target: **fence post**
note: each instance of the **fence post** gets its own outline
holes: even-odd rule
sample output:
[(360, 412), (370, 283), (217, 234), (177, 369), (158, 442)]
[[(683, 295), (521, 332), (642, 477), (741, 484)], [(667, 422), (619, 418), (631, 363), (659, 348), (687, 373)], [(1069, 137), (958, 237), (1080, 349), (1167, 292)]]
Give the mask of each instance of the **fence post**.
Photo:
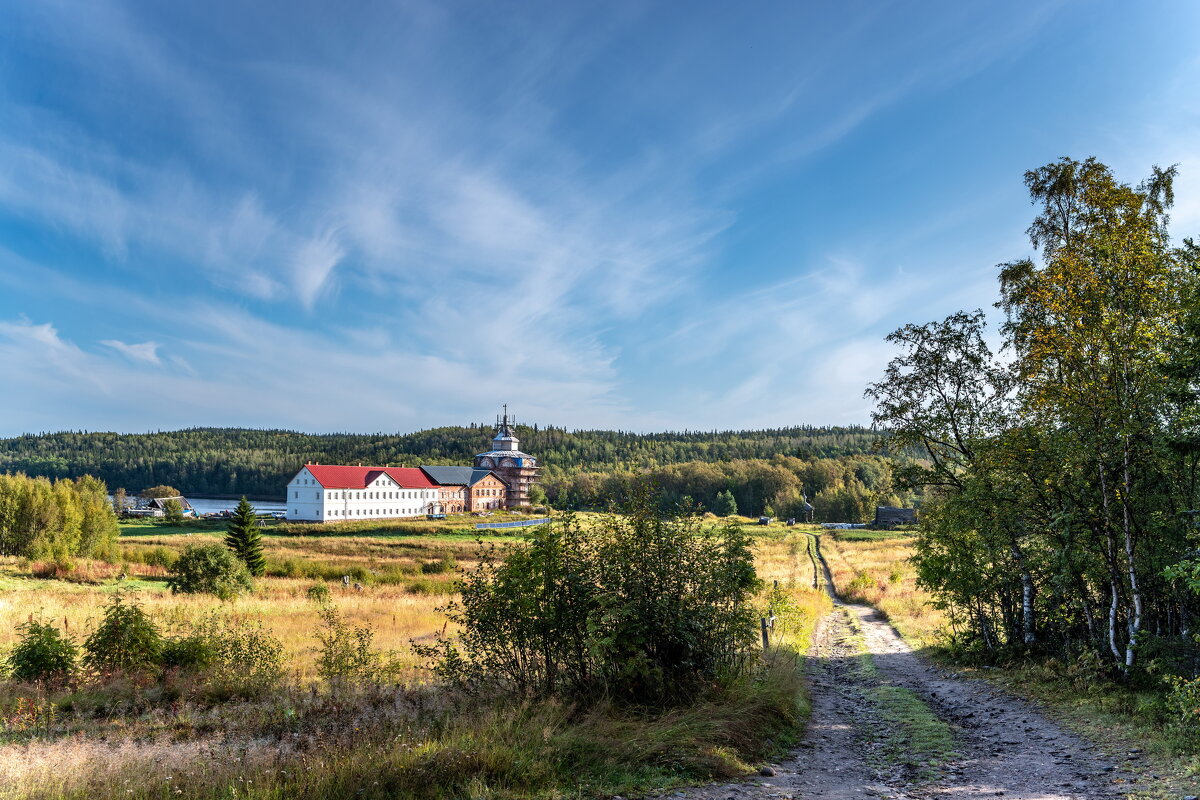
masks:
[(760, 619), (762, 642), (764, 651), (769, 649), (769, 640), (767, 619), (764, 617)]

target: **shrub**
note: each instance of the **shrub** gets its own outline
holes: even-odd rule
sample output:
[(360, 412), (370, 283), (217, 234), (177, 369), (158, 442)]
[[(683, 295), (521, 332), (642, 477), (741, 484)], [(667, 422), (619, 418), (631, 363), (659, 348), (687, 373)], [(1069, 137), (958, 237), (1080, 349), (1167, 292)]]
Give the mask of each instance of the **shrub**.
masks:
[(105, 608), (102, 622), (85, 641), (83, 663), (89, 668), (102, 673), (139, 672), (158, 666), (162, 657), (163, 639), (158, 629), (136, 602), (126, 601), (118, 591)]
[(322, 605), (330, 602), (331, 592), (327, 584), (323, 583), (318, 583), (309, 587), (306, 591), (306, 595), (309, 600)]
[(280, 641), (262, 629), (260, 625), (226, 620), (213, 615), (198, 626), (195, 635), (206, 644), (210, 657), (207, 667), (206, 687), (209, 693), (222, 697), (255, 697), (278, 683), (283, 673), (283, 649)]
[(1166, 699), (1172, 726), (1180, 736), (1193, 745), (1200, 744), (1200, 678), (1188, 679), (1173, 676), (1167, 679), (1171, 687)]
[(748, 535), (738, 526), (704, 527), (695, 517), (664, 517), (643, 489), (623, 515), (612, 515), (587, 528), (572, 516), (538, 528), (527, 545), (507, 549), (498, 563), (495, 549), (481, 551), (479, 565), (464, 577), (461, 601), (448, 609), (452, 619), (462, 627), (459, 645), (444, 639), (435, 647), (416, 646), (418, 653), (436, 658), (435, 667), (442, 675), (466, 684), (499, 683), (527, 695), (559, 695), (578, 702), (606, 696), (621, 703), (669, 705), (691, 702), (706, 686), (733, 681), (754, 663), (755, 617), (749, 600), (757, 585)]
[(232, 551), (221, 545), (187, 546), (171, 568), (168, 584), (174, 593), (207, 593), (215, 595), (223, 600), (231, 599), (252, 588), (252, 581), (245, 565)]
[(194, 633), (180, 637), (166, 640), (163, 646), (161, 661), (163, 667), (169, 669), (176, 669), (188, 672), (197, 672), (206, 669), (211, 665), (214, 655), (209, 642), (201, 635)]
[(316, 632), (320, 645), (317, 663), (318, 673), (332, 684), (339, 685), (353, 681), (378, 680), (395, 673), (395, 663), (373, 648), (374, 631), (368, 626), (356, 626), (345, 622), (335, 607), (331, 605), (326, 605), (319, 611), (324, 627)]
[(440, 560), (423, 562), (421, 566), (421, 572), (424, 574), (442, 574), (455, 571), (459, 568), (457, 562), (453, 554), (446, 554)]
[(211, 695), (222, 698), (255, 696), (275, 685), (283, 674), (282, 644), (258, 625), (226, 619), (213, 613), (185, 634), (164, 643), (162, 665), (192, 674), (198, 679), (193, 685)]
[(6, 663), (12, 678), (19, 681), (42, 681), (51, 683), (65, 681), (75, 670), (78, 649), (67, 637), (51, 624), (31, 620), (18, 626), (19, 640), (7, 658)]

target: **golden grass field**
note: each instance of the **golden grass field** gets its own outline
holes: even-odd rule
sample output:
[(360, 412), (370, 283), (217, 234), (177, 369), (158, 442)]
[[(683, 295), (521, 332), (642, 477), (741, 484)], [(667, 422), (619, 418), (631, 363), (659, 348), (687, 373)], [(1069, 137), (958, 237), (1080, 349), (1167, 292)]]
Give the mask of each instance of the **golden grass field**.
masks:
[[(16, 626), (32, 617), (58, 623), (78, 642), (96, 626), (106, 597), (118, 589), (131, 595), (166, 631), (189, 625), (214, 612), (237, 620), (258, 622), (281, 642), (294, 679), (303, 684), (316, 679), (314, 666), (318, 609), (305, 592), (322, 578), (265, 576), (256, 580), (253, 593), (226, 603), (207, 595), (174, 595), (167, 588), (165, 567), (140, 562), (160, 550), (180, 551), (186, 545), (221, 543), (222, 533), (211, 528), (185, 533), (186, 528), (140, 524), (127, 526), (120, 542), (127, 561), (121, 564), (79, 561), (66, 580), (32, 577), (41, 565), (10, 557), (0, 557), (0, 655), (14, 644), (18, 634)], [(447, 617), (438, 609), (453, 599), (458, 570), (428, 573), (421, 568), (451, 558), (461, 570), (475, 565), (481, 544), (474, 536), (458, 534), (405, 535), (400, 527), (379, 535), (339, 535), (336, 526), (327, 526), (320, 535), (301, 536), (268, 534), (262, 540), (270, 569), (320, 570), (332, 592), (332, 598), (348, 623), (371, 626), (377, 648), (393, 652), (417, 681), (423, 677), (411, 652), (411, 641), (433, 637), (447, 628)], [(756, 546), (757, 569), (764, 581), (798, 589), (794, 598), (816, 618), (826, 606), (819, 592), (811, 592), (812, 568), (806, 552), (805, 535), (799, 530), (749, 528), (761, 537)], [(502, 548), (520, 538), (492, 536), (482, 542)], [(349, 588), (342, 585), (340, 574), (354, 575)], [(361, 590), (354, 588), (365, 570)]]
[[(318, 688), (314, 665), (318, 608), (305, 594), (317, 579), (267, 576), (256, 580), (254, 593), (226, 603), (209, 596), (173, 595), (165, 588), (164, 567), (141, 562), (161, 549), (220, 541), (219, 531), (190, 533), (141, 525), (122, 538), (126, 563), (79, 562), (65, 580), (32, 577), (47, 567), (7, 558), (0, 561), (0, 656), (15, 640), (15, 626), (33, 616), (63, 624), (79, 643), (96, 624), (106, 598), (119, 588), (130, 593), (167, 630), (213, 613), (259, 622), (282, 642), (296, 690), (239, 705), (154, 710), (75, 723), (74, 735), (19, 738), (0, 748), (0, 798), (63, 797), (168, 797), (184, 786), (188, 796), (292, 797), (302, 788), (311, 796), (351, 796), (359, 792), (337, 781), (386, 771), (399, 781), (419, 781), (431, 769), (443, 770), (440, 793), (453, 794), (459, 780), (470, 796), (490, 796), (471, 776), (491, 769), (533, 783), (512, 793), (558, 796), (559, 789), (534, 789), (579, 779), (571, 774), (525, 776), (523, 764), (553, 763), (564, 752), (596, 753), (591, 769), (615, 794), (686, 779), (686, 774), (743, 774), (776, 738), (805, 702), (791, 648), (804, 652), (817, 619), (832, 607), (828, 596), (814, 588), (806, 534), (797, 530), (757, 530), (756, 563), (765, 588), (758, 602), (766, 615), (776, 580), (789, 608), (788, 624), (772, 632), (773, 643), (785, 645), (767, 660), (771, 680), (753, 682), (727, 698), (649, 720), (601, 708), (583, 717), (550, 702), (523, 709), (480, 707), (472, 714), (451, 716), (447, 730), (426, 730), (411, 705), (426, 677), (411, 654), (410, 641), (438, 634), (448, 623), (438, 607), (451, 600), (458, 571), (422, 573), (422, 567), (452, 557), (460, 569), (474, 565), (479, 544), (469, 535), (340, 534), (331, 527), (316, 536), (265, 535), (267, 562), (277, 567), (289, 561), (335, 574), (360, 568), (393, 582), (365, 581), (361, 592), (331, 579), (332, 599), (348, 621), (373, 627), (376, 647), (395, 650), (410, 666), (406, 693), (367, 692), (350, 702)], [(300, 740), (268, 734), (284, 723), (306, 731)], [(672, 771), (646, 765), (656, 752), (671, 753)], [(502, 547), (520, 539), (496, 537), (490, 543)], [(397, 729), (413, 739), (397, 745)], [(312, 780), (295, 774), (306, 769)]]
[(916, 572), (909, 559), (912, 554), (914, 538), (906, 535), (866, 534), (855, 531), (825, 531), (822, 537), (822, 550), (839, 593), (848, 600), (869, 604), (881, 610), (901, 634), (917, 647), (938, 644), (949, 625), (949, 617), (932, 605), (930, 594), (916, 585)]

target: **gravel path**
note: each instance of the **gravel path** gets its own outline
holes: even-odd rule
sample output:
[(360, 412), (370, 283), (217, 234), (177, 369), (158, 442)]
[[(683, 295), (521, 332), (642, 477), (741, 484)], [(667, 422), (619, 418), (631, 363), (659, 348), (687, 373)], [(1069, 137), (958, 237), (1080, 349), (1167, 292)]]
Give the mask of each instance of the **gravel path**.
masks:
[[(853, 798), (1008, 798), (1012, 800), (1100, 800), (1125, 797), (1136, 779), (1099, 754), (1092, 745), (1052, 723), (1027, 704), (983, 682), (962, 677), (932, 665), (917, 656), (873, 608), (842, 603), (835, 598), (835, 609), (819, 623), (808, 662), (813, 708), (804, 740), (784, 761), (773, 767), (774, 775), (671, 793), (665, 797), (689, 800), (749, 800), (775, 798), (842, 800)], [(889, 730), (868, 698), (871, 689), (886, 684), (912, 690), (953, 732), (956, 754), (930, 778), (884, 758)], [(858, 655), (864, 642), (877, 671), (863, 670)]]

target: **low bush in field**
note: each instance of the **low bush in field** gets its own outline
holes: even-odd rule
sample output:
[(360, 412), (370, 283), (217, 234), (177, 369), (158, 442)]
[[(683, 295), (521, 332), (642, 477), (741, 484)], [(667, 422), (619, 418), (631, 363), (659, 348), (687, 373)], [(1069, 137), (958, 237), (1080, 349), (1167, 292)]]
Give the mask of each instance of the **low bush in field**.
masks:
[(30, 620), (17, 627), (21, 637), (5, 662), (11, 677), (16, 681), (58, 683), (67, 680), (75, 672), (78, 649), (67, 637), (51, 624)]
[(705, 688), (736, 680), (757, 662), (755, 616), (750, 600), (758, 585), (748, 536), (739, 526), (705, 527), (693, 517), (664, 517), (650, 497), (643, 493), (623, 515), (609, 515), (585, 527), (572, 516), (538, 528), (526, 545), (507, 548), (501, 561), (492, 549), (482, 552), (478, 565), (463, 576), (461, 602), (450, 606), (450, 616), (461, 628), (459, 643), (444, 640), (436, 647), (417, 647), (419, 652), (435, 659), (435, 668), (445, 677), (462, 684), (503, 686), (528, 696), (561, 696), (576, 701), (605, 697), (622, 702), (660, 706), (690, 702)]
[(166, 569), (170, 569), (178, 558), (178, 553), (170, 548), (162, 546), (147, 547), (126, 545), (123, 549), (122, 556), (126, 562), (160, 567)]
[(374, 631), (368, 626), (357, 626), (346, 622), (334, 606), (323, 602), (320, 609), (322, 626), (315, 634), (319, 642), (317, 665), (318, 673), (332, 685), (341, 688), (354, 683), (378, 682), (396, 675), (395, 660), (392, 654), (379, 652), (374, 646)]
[(168, 583), (174, 593), (206, 593), (215, 595), (223, 600), (230, 599), (250, 590), (253, 584), (245, 564), (226, 546), (214, 545), (187, 546), (172, 566)]
[(85, 642), (83, 664), (93, 671), (103, 674), (147, 672), (159, 666), (164, 643), (161, 633), (139, 605), (117, 593), (105, 608), (102, 620)]
[(458, 564), (455, 558), (452, 554), (448, 554), (438, 560), (422, 562), (421, 569), (422, 574), (440, 574), (454, 572), (458, 570)]

